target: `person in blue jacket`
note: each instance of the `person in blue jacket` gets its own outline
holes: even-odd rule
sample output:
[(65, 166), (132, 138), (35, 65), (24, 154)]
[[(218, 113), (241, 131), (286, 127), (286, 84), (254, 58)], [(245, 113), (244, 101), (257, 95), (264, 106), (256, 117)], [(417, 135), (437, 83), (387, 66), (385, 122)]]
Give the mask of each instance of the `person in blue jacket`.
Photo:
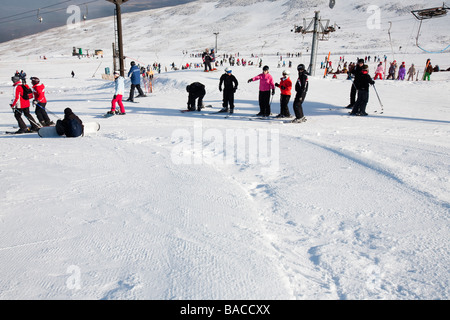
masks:
[(140, 78), (141, 74), (140, 73), (140, 69), (136, 64), (133, 60), (131, 63), (131, 67), (127, 76), (131, 78), (131, 86), (129, 98), (126, 100), (129, 101), (134, 102), (134, 92), (136, 88), (140, 94), (136, 97), (144, 97), (146, 96), (142, 90), (140, 84)]

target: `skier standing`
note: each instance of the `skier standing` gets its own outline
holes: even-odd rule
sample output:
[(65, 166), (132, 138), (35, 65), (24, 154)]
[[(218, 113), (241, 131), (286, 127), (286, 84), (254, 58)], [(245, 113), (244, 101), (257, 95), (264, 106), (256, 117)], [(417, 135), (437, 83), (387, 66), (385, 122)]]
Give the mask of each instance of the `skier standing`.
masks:
[(263, 67), (263, 73), (260, 74), (248, 80), (248, 84), (253, 81), (260, 80), (259, 91), (259, 103), (260, 111), (257, 116), (269, 117), (271, 113), (270, 106), (270, 94), (275, 95), (275, 87), (274, 83), (273, 78), (269, 73), (269, 68), (267, 65)]
[(25, 133), (30, 131), (27, 126), (21, 117), (23, 113), (31, 125), (31, 131), (38, 131), (39, 129), (38, 125), (33, 117), (30, 113), (29, 109), (30, 107), (30, 103), (29, 99), (33, 96), (31, 89), (25, 84), (24, 86), (21, 82), (21, 78), (17, 76), (13, 76), (11, 79), (13, 83), (13, 99), (10, 105), (14, 112), (14, 114), (19, 126), (19, 130), (15, 133)]
[(198, 99), (197, 104), (197, 111), (201, 111), (203, 107), (203, 99), (206, 93), (205, 87), (202, 83), (196, 82), (194, 82), (186, 87), (186, 91), (189, 93), (187, 107), (189, 111), (195, 111), (196, 109), (195, 105), (196, 103), (196, 99)]
[(368, 65), (364, 65), (362, 71), (362, 75), (354, 83), (358, 91), (358, 98), (350, 114), (351, 115), (367, 116), (368, 115), (365, 110), (369, 99), (369, 86), (376, 84), (372, 79), (368, 73), (369, 69)]
[(31, 77), (30, 79), (33, 85), (32, 90), (33, 88), (34, 99), (33, 103), (36, 107), (35, 112), (39, 122), (43, 126), (49, 126), (55, 124), (50, 120), (45, 108), (47, 103), (45, 95), (45, 88), (44, 84), (40, 83), (40, 79), (36, 77)]
[(204, 53), (203, 51), (202, 58), (204, 65), (204, 70), (205, 72), (212, 71), (211, 63), (212, 59), (211, 54), (210, 56), (209, 50), (207, 47)]
[(146, 96), (143, 92), (140, 85), (140, 68), (136, 65), (134, 61), (131, 62), (131, 67), (129, 71), (128, 76), (129, 78), (131, 75), (131, 86), (129, 98), (126, 100), (129, 101), (134, 102), (134, 92), (136, 88), (140, 94), (136, 97), (146, 97)]
[(414, 76), (416, 72), (414, 65), (413, 63), (410, 68), (409, 68), (407, 73), (408, 75), (408, 81), (412, 80), (410, 79), (414, 80)]
[(395, 75), (397, 68), (397, 64), (395, 60), (391, 63), (389, 70), (389, 73), (387, 78), (386, 79), (386, 80), (390, 79), (394, 80), (395, 79)]
[(406, 73), (406, 69), (405, 62), (402, 62), (401, 66), (399, 68), (398, 76), (398, 80), (402, 80), (403, 81), (405, 77)]
[(283, 77), (280, 79), (280, 83), (275, 83), (275, 86), (280, 88), (281, 92), (280, 97), (280, 114), (275, 117), (277, 118), (287, 118), (291, 117), (288, 106), (289, 101), (291, 96), (292, 82), (288, 75), (290, 74), (289, 70), (284, 70), (282, 73)]
[(433, 68), (431, 64), (431, 60), (429, 59), (427, 59), (426, 68), (424, 73), (423, 80), (427, 80), (430, 81), (430, 76), (432, 73), (433, 72)]
[(294, 101), (293, 107), (295, 114), (295, 119), (291, 123), (300, 123), (306, 121), (306, 119), (304, 116), (302, 105), (306, 96), (308, 89), (308, 85), (309, 87), (307, 72), (306, 72), (304, 64), (300, 64), (297, 68), (298, 72), (298, 78), (295, 86), (296, 94)]
[[(224, 85), (223, 94), (223, 108), (218, 112), (230, 112), (231, 115), (234, 111), (234, 94), (236, 91), (238, 86), (238, 82), (236, 78), (232, 73), (232, 70), (228, 67), (227, 67), (224, 74), (220, 77), (219, 86), (219, 91), (222, 91), (222, 84)], [(230, 109), (227, 108), (229, 104)]]
[[(364, 64), (364, 59), (359, 59), (356, 66), (349, 71), (349, 77), (350, 81), (351, 79), (352, 74), (354, 78), (354, 81), (358, 81), (357, 80), (361, 75), (362, 68)], [(354, 105), (356, 100), (356, 91), (357, 91), (355, 86), (353, 82), (351, 89), (350, 96), (350, 104), (345, 108), (353, 108)]]
[(111, 102), (111, 110), (106, 114), (116, 114), (116, 103), (119, 105), (120, 111), (118, 114), (122, 115), (126, 115), (125, 110), (122, 100), (124, 92), (124, 78), (121, 76), (119, 71), (115, 71), (114, 73), (115, 81), (115, 92), (113, 98)]
[(384, 71), (382, 62), (380, 62), (377, 67), (376, 72), (375, 70), (375, 75), (374, 80), (377, 80), (379, 78), (381, 80), (383, 80), (383, 71)]

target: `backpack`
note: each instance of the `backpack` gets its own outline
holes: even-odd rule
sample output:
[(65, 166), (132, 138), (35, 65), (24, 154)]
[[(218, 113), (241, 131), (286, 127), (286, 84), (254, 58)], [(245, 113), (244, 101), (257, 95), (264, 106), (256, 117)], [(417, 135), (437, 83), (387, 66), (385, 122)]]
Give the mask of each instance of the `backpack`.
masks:
[(28, 100), (33, 99), (33, 93), (31, 89), (30, 89), (28, 85), (26, 85), (22, 84), (21, 87), (22, 85), (23, 93), (23, 97), (21, 97), (25, 100)]
[(82, 135), (83, 133), (83, 127), (81, 123), (75, 119), (71, 119), (67, 121), (67, 126), (65, 129), (65, 133), (67, 137), (78, 137)]

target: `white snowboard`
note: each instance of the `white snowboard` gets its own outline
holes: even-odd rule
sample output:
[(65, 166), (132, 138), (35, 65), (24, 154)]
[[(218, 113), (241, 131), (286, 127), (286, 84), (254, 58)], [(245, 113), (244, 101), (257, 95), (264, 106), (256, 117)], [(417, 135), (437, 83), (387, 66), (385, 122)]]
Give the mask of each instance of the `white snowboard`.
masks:
[[(57, 134), (56, 127), (54, 126), (49, 126), (47, 127), (43, 127), (39, 129), (38, 133), (40, 137), (64, 137), (66, 136), (61, 136)], [(100, 124), (97, 122), (84, 122), (83, 124), (84, 128), (82, 137), (90, 134), (95, 133), (100, 130)]]

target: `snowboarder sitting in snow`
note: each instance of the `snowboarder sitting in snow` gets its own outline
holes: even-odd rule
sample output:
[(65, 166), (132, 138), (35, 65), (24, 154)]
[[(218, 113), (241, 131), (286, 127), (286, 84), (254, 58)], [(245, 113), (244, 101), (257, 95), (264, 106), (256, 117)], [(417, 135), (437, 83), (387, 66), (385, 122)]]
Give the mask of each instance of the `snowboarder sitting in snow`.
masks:
[[(219, 91), (222, 91), (222, 84), (224, 85), (223, 94), (223, 108), (218, 112), (228, 112), (228, 111), (232, 114), (234, 110), (234, 94), (236, 91), (238, 86), (238, 82), (236, 78), (232, 73), (232, 70), (228, 67), (227, 67), (224, 74), (220, 77), (219, 86)], [(228, 104), (230, 105), (230, 109), (228, 109)]]
[(187, 107), (189, 111), (195, 111), (196, 99), (198, 99), (197, 104), (197, 111), (201, 111), (203, 107), (203, 99), (206, 93), (205, 87), (202, 83), (196, 82), (194, 82), (186, 87), (186, 91), (189, 93)]
[(84, 128), (81, 120), (74, 114), (70, 108), (66, 108), (64, 111), (65, 116), (63, 120), (57, 120), (56, 127), (57, 128), (55, 128), (59, 136), (66, 135), (66, 137), (78, 137), (82, 135), (83, 134), (83, 130)]
[(363, 67), (361, 76), (354, 82), (355, 86), (358, 91), (358, 97), (350, 115), (368, 116), (365, 110), (369, 99), (369, 86), (375, 84), (374, 80), (370, 76), (368, 73), (369, 69), (368, 65), (364, 65)]

